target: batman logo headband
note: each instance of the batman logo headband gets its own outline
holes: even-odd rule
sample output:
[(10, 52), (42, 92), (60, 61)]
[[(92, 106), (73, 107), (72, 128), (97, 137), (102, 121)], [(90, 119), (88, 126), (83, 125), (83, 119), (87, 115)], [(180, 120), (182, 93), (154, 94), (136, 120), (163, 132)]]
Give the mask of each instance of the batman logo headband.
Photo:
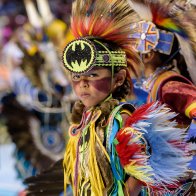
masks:
[[(78, 40), (71, 41), (66, 47), (63, 54), (63, 60), (65, 67), (66, 68), (70, 71), (74, 73), (83, 73), (88, 71), (94, 66), (127, 66), (126, 57), (126, 56), (125, 52), (120, 50), (116, 51), (97, 51), (94, 44), (90, 40), (86, 39), (76, 39)], [(101, 43), (97, 41), (97, 43), (102, 45)]]
[(140, 21), (142, 22), (137, 23), (131, 27), (134, 28), (136, 27), (137, 31), (136, 29), (137, 32), (132, 35), (131, 37), (137, 39), (137, 43), (135, 47), (138, 52), (143, 53), (147, 53), (151, 51), (152, 50), (156, 50), (160, 52), (161, 53), (169, 55), (171, 52), (172, 47), (173, 45), (174, 37), (173, 33), (168, 32), (157, 28), (156, 25), (149, 21), (148, 22), (144, 21)]

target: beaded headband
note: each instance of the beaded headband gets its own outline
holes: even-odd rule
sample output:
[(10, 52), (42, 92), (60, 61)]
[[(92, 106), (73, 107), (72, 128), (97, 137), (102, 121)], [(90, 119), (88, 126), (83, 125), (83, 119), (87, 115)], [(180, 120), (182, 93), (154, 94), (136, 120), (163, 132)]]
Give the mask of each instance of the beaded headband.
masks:
[(158, 29), (155, 24), (149, 21), (141, 21), (139, 22), (134, 24), (131, 28), (135, 28), (137, 29), (136, 32), (131, 37), (137, 40), (135, 47), (136, 50), (141, 53), (147, 53), (151, 51), (152, 50), (158, 51), (161, 53), (169, 55), (171, 52), (171, 51), (173, 44), (174, 38), (174, 34), (170, 32)]
[[(63, 55), (63, 60), (65, 68), (74, 73), (83, 73), (89, 71), (94, 66), (109, 66), (113, 67), (114, 66), (122, 66), (126, 67), (127, 65), (126, 56), (125, 52), (120, 50), (116, 51), (109, 51), (109, 48), (105, 51), (97, 51), (95, 45), (90, 40), (86, 39), (79, 39), (71, 41), (66, 47), (65, 47)], [(101, 42), (96, 41), (101, 45), (102, 45)], [(105, 45), (104, 48), (106, 48)]]

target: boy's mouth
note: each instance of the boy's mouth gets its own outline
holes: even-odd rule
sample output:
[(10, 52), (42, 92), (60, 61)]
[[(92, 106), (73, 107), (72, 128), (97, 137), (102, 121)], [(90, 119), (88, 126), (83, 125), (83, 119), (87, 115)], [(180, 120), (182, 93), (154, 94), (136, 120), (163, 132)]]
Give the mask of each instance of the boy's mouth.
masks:
[(90, 94), (88, 93), (83, 93), (79, 96), (82, 98), (86, 98), (90, 96)]

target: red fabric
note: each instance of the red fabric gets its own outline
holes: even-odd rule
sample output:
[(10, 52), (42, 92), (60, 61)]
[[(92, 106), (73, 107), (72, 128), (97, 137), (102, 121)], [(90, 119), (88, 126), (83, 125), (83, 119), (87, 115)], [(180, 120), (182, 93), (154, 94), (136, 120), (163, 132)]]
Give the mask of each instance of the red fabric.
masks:
[[(195, 88), (196, 88), (192, 83), (192, 82), (187, 79), (176, 72), (168, 71), (168, 74), (162, 73), (156, 80), (155, 84), (151, 90), (151, 92), (156, 90), (157, 88), (157, 95), (155, 98), (150, 92), (148, 101), (149, 100), (154, 100), (154, 101), (158, 100), (168, 105), (171, 109), (177, 113), (179, 113), (179, 115), (175, 118), (180, 125), (184, 127), (185, 125), (185, 127), (191, 123), (191, 119), (188, 118), (185, 114), (185, 110), (188, 105), (192, 103), (192, 101), (196, 99), (192, 97), (195, 97)], [(162, 77), (163, 75), (163, 74), (167, 77)]]
[(161, 90), (162, 90), (162, 94), (161, 101), (167, 104), (175, 111), (179, 113), (184, 114), (187, 107), (192, 103), (196, 101), (196, 87), (193, 85), (192, 85), (177, 81), (170, 81), (165, 84), (164, 85)]

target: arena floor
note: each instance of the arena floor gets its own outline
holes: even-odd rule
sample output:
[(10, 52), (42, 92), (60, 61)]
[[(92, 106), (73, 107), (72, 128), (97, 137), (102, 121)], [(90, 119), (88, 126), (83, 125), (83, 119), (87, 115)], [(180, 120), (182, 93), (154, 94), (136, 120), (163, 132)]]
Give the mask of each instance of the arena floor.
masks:
[(21, 192), (25, 188), (21, 180), (17, 179), (17, 174), (14, 168), (14, 160), (12, 156), (15, 146), (11, 143), (6, 143), (8, 144), (0, 144), (0, 196), (19, 196)]

